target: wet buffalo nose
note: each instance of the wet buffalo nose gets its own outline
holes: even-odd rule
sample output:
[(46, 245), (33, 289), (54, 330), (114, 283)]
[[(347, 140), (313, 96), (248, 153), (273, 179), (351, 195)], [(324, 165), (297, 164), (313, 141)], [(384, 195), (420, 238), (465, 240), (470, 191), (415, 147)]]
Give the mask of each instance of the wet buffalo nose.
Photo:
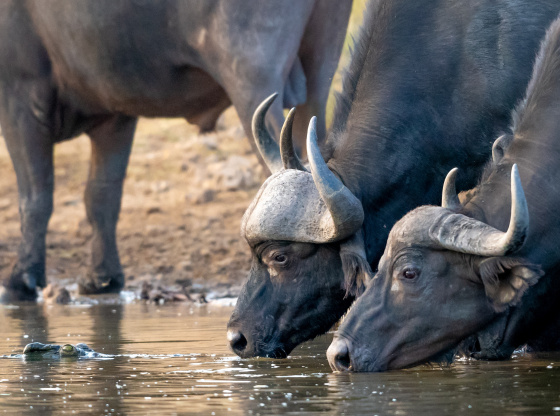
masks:
[(241, 332), (237, 330), (230, 329), (227, 333), (227, 338), (233, 351), (240, 356), (244, 352), (247, 346), (247, 340), (245, 336)]
[(327, 357), (330, 365), (333, 371), (350, 371), (351, 367), (350, 350), (348, 342), (344, 339), (339, 338), (335, 338), (329, 347), (327, 351)]

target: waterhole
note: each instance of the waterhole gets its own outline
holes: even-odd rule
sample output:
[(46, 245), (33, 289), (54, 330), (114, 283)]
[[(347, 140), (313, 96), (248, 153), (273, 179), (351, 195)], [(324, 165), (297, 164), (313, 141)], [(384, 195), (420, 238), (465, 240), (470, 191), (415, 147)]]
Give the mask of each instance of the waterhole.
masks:
[[(0, 359), (0, 413), (35, 414), (203, 414), (207, 415), (284, 414), (413, 415), (472, 414), (560, 414), (560, 355), (520, 356), (505, 362), (457, 362), (446, 368), (424, 366), (402, 371), (372, 374), (332, 374), (324, 354), (333, 336), (328, 334), (295, 349), (288, 359), (239, 359), (227, 347), (225, 326), (233, 308), (223, 306), (179, 304), (162, 305), (131, 303), (126, 304), (73, 305), (67, 306), (34, 304), (0, 305), (0, 355), (9, 357)], [(100, 359), (27, 360), (19, 355), (26, 344), (34, 341), (64, 344), (86, 343), (95, 350), (112, 356)]]

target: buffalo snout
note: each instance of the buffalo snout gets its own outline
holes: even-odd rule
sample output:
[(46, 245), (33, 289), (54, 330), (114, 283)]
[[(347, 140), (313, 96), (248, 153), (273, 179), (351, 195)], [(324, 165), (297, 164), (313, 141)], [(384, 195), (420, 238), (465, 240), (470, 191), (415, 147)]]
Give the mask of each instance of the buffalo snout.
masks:
[(227, 332), (227, 339), (229, 343), (230, 347), (234, 353), (241, 357), (246, 357), (246, 351), (248, 344), (247, 339), (241, 331), (236, 329), (229, 329)]
[(257, 356), (272, 358), (287, 358), (287, 353), (286, 348), (281, 344), (273, 340), (256, 338), (252, 338), (250, 332), (246, 332), (238, 328), (230, 326), (227, 332), (227, 340), (233, 352), (242, 358), (249, 358)]
[(333, 340), (327, 351), (327, 357), (332, 370), (344, 372), (345, 371), (351, 371), (352, 367), (351, 362), (351, 343), (347, 339), (336, 336)]

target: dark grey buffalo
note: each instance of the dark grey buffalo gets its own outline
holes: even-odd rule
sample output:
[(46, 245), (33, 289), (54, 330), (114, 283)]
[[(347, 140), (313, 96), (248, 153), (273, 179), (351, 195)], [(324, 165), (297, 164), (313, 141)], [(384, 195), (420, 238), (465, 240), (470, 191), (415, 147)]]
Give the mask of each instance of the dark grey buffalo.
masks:
[[(372, 0), (369, 5), (366, 18), (336, 107), (332, 130), (321, 150), (326, 163), (318, 155), (313, 127), (308, 142), (311, 173), (305, 171), (295, 159), (286, 139), (281, 150), (284, 167), (267, 180), (246, 213), (242, 229), (254, 255), (252, 268), (229, 324), (228, 337), (233, 350), (240, 356), (266, 355), (282, 358), (300, 343), (326, 331), (340, 318), (361, 290), (370, 273), (369, 265), (379, 262), (391, 226), (411, 208), (439, 201), (442, 178), (454, 166), (465, 166), (465, 174), (461, 176), (461, 188), (474, 185), (490, 152), (493, 139), (508, 130), (511, 111), (526, 89), (539, 42), (560, 10), (560, 1), (494, 1)], [(263, 143), (273, 143), (263, 127), (260, 137)], [(264, 157), (275, 160), (281, 157), (279, 153), (271, 152)]]
[[(560, 284), (557, 274), (560, 264), (558, 241), (560, 237), (560, 195), (558, 191), (560, 152), (560, 19), (553, 24), (541, 49), (526, 96), (514, 114), (513, 140), (503, 155), (495, 151), (494, 160), (483, 181), (460, 202), (455, 192), (456, 168), (450, 172), (444, 186), (442, 207), (424, 206), (411, 211), (393, 227), (375, 278), (347, 315), (328, 351), (329, 362), (334, 370), (379, 371), (406, 367), (441, 357), (464, 340), (479, 332), (492, 337), (493, 358), (509, 357), (514, 348), (526, 343), (548, 349), (560, 347), (560, 333), (558, 329)], [(526, 195), (520, 182), (525, 184)]]
[(261, 100), (275, 90), (281, 95), (271, 110), (270, 124), (278, 134), (283, 121), (283, 107), (298, 106), (300, 114), (295, 122), (297, 134), (303, 140), (309, 116), (320, 114), (320, 130), (325, 134), (324, 113), (330, 82), (336, 68), (351, 7), (351, 0), (295, 0), (283, 1), (207, 0), (129, 1), (101, 0), (69, 1), (65, 0), (35, 1), (6, 0), (0, 4), (0, 122), (17, 175), (23, 240), (16, 265), (6, 285), (15, 298), (35, 299), (35, 288), (45, 286), (45, 235), (52, 208), (53, 176), (53, 144), (85, 132), (91, 137), (92, 155), (85, 197), (88, 218), (93, 228), (91, 274), (79, 283), (83, 293), (117, 292), (123, 285), (123, 276), (116, 246), (115, 229), (120, 209), (121, 194), (137, 116), (183, 117), (206, 131), (213, 129), (218, 117), (230, 104), (234, 105), (248, 135), (252, 114)]

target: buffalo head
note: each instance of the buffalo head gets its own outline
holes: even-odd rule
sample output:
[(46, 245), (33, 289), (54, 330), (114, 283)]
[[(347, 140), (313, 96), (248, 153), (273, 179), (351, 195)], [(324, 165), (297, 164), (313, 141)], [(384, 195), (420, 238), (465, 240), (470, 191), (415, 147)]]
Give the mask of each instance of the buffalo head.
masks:
[(540, 269), (523, 259), (510, 256), (522, 246), (526, 238), (529, 222), (527, 205), (516, 165), (513, 165), (511, 180), (512, 201), (510, 222), (507, 232), (500, 231), (484, 223), (457, 212), (460, 207), (454, 184), (456, 169), (452, 170), (446, 180), (443, 193), (443, 207), (424, 206), (411, 211), (393, 227), (376, 275), (364, 293), (353, 306), (340, 328), (327, 353), (331, 366), (334, 370), (379, 371), (408, 367), (431, 360), (437, 360), (456, 347), (460, 342), (484, 328), (500, 313), (517, 303), (529, 286), (535, 283), (541, 275)]
[(310, 172), (303, 166), (293, 148), (291, 132), (294, 110), (290, 112), (282, 129), (279, 148), (264, 126), (264, 118), (275, 94), (263, 102), (256, 111), (253, 121), (253, 130), (258, 147), (273, 173), (264, 183), (243, 217), (241, 231), (252, 251), (253, 258), (252, 267), (228, 326), (228, 339), (234, 352), (242, 357), (257, 356), (284, 357), (298, 344), (327, 331), (346, 311), (370, 272), (365, 256), (361, 231), (364, 215), (361, 203), (326, 164), (317, 145), (315, 117), (311, 120), (307, 138), (307, 149)]

